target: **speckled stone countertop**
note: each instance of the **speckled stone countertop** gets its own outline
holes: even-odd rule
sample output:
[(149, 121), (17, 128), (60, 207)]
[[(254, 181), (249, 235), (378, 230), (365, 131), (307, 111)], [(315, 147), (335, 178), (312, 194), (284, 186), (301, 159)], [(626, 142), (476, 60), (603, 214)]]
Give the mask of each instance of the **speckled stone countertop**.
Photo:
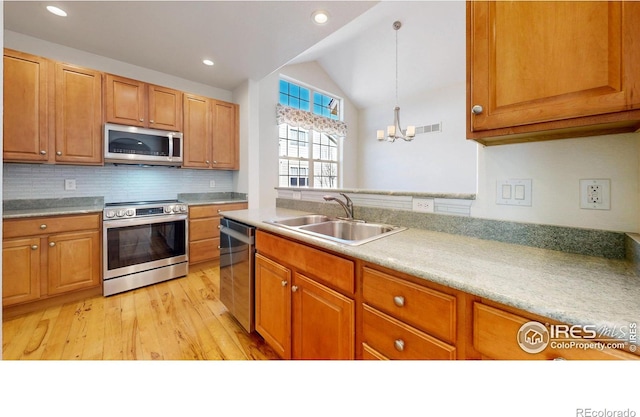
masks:
[(569, 253), (412, 228), (359, 246), (350, 246), (306, 235), (264, 222), (271, 219), (289, 217), (309, 213), (281, 208), (228, 211), (222, 214), (229, 218), (349, 256), (396, 270), (469, 293), (566, 323), (612, 328), (628, 327), (631, 322), (640, 323), (640, 277), (631, 262)]
[(236, 193), (232, 192), (226, 193), (190, 193), (178, 194), (177, 198), (182, 202), (186, 203), (191, 206), (196, 205), (223, 204), (234, 203), (244, 203), (248, 202), (246, 194)]
[(70, 198), (50, 199), (3, 200), (3, 219), (32, 217), (62, 215), (83, 214), (102, 212), (104, 207), (104, 201), (103, 197), (74, 197)]

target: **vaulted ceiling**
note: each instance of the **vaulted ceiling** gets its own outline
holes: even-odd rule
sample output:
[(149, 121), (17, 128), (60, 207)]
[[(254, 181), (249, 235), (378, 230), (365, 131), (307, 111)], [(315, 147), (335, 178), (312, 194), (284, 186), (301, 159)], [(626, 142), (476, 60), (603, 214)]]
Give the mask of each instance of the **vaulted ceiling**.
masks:
[[(464, 68), (451, 68), (464, 51), (464, 1), (458, 1), (117, 1), (4, 1), (4, 29), (12, 31), (227, 90), (232, 90), (247, 79), (259, 80), (286, 64), (316, 60), (358, 107), (393, 98), (395, 92), (395, 34), (391, 24), (396, 20), (402, 21), (404, 27), (398, 32), (399, 86), (401, 95), (464, 80)], [(311, 22), (311, 14), (320, 8), (330, 13), (330, 21), (321, 27)], [(44, 8), (52, 3), (66, 10), (69, 16), (62, 18), (51, 14)], [(214, 67), (206, 67), (201, 62), (205, 57), (215, 61)]]

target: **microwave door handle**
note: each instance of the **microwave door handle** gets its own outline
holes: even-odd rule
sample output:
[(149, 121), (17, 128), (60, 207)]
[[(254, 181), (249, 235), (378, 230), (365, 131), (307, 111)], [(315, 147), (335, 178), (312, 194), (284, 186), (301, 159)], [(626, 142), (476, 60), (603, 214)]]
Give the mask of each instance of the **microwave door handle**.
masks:
[(170, 134), (168, 135), (169, 139), (169, 160), (171, 161), (173, 157), (174, 153), (173, 152), (173, 134)]

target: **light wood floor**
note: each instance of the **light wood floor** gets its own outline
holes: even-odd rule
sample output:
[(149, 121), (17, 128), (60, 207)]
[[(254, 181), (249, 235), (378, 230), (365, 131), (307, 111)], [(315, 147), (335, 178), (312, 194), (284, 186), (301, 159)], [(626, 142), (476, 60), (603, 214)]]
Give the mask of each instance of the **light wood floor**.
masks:
[(3, 321), (3, 360), (25, 359), (135, 360), (256, 359), (277, 359), (276, 355), (257, 333), (248, 334), (235, 320), (219, 300), (219, 279), (217, 262), (200, 266), (192, 266), (187, 277), (176, 279), (108, 297), (97, 296), (80, 301), (52, 307)]

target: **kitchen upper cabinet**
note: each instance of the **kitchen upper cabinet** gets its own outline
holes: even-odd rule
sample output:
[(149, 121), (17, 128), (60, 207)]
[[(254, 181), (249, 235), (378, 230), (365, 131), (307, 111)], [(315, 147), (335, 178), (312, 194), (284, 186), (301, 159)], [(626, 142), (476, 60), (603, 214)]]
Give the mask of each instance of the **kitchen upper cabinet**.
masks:
[(49, 158), (49, 130), (52, 123), (49, 119), (50, 113), (49, 98), (53, 95), (49, 69), (52, 64), (47, 59), (12, 50), (4, 49), (4, 91), (3, 95), (4, 105), (3, 130), (3, 157), (5, 161), (24, 162), (47, 162)]
[(106, 121), (119, 124), (174, 131), (182, 131), (182, 92), (175, 90), (139, 81), (110, 74), (106, 74)]
[(96, 71), (49, 60), (15, 51), (5, 50), (4, 63), (4, 160), (11, 162), (30, 162), (98, 165), (102, 164), (102, 74)]
[(488, 2), (467, 2), (467, 113), (468, 138), (487, 145), (637, 131), (640, 127), (640, 84), (637, 80), (640, 69), (640, 31), (636, 28), (640, 17), (640, 2)]
[(238, 170), (239, 167), (239, 105), (212, 99), (191, 94), (184, 94), (184, 151), (183, 168)]
[(102, 109), (102, 72), (91, 70), (56, 62), (55, 76), (55, 162), (73, 164), (101, 164), (103, 160)]

